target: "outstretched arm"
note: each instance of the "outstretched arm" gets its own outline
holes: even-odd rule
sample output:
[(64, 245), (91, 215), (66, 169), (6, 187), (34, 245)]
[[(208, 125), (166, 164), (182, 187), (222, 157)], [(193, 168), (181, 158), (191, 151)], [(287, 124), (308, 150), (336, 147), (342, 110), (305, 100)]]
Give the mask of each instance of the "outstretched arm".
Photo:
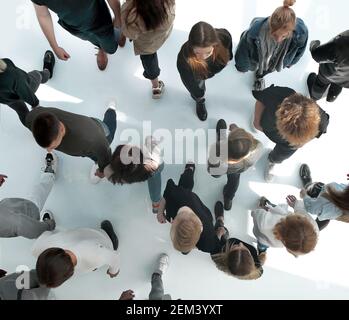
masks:
[(113, 12), (115, 17), (114, 22), (114, 27), (121, 28), (121, 8), (120, 1), (118, 0), (107, 0), (107, 1)]
[(67, 60), (71, 57), (70, 56), (63, 48), (59, 47), (59, 46), (56, 40), (51, 14), (46, 6), (41, 6), (34, 4), (34, 6), (38, 20), (39, 23), (42, 30), (52, 49), (60, 60)]

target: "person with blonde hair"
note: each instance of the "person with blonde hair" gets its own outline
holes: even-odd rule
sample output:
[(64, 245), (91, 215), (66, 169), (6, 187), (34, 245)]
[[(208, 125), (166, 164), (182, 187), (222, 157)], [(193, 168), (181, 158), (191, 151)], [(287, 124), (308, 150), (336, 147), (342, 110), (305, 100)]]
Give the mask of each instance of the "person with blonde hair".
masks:
[(39, 106), (40, 102), (35, 93), (38, 89), (40, 85), (45, 83), (52, 78), (55, 64), (55, 58), (53, 52), (47, 50), (44, 55), (43, 62), (43, 71), (35, 70), (28, 73), (16, 66), (10, 59), (6, 58), (0, 59), (0, 103), (7, 105), (17, 113), (20, 120), (25, 127), (25, 118), (29, 112), (29, 110), (26, 103), (30, 105), (32, 109)]
[(306, 254), (314, 250), (318, 240), (319, 230), (317, 223), (305, 209), (302, 201), (297, 200), (294, 196), (289, 195), (286, 199), (288, 205), (294, 209), (294, 213), (290, 212), (287, 205), (275, 205), (263, 196), (259, 201), (258, 208), (251, 212), (254, 224), (253, 233), (257, 239), (258, 251), (259, 254), (266, 251), (270, 247), (280, 248), (285, 247), (287, 251), (296, 257)]
[(235, 58), (237, 71), (246, 72), (251, 71), (255, 72), (254, 90), (263, 90), (265, 86), (264, 76), (275, 71), (279, 72), (284, 68), (289, 68), (296, 64), (304, 54), (308, 39), (308, 30), (302, 19), (296, 17), (294, 10), (290, 7), (295, 4), (296, 0), (283, 0), (283, 6), (277, 8), (270, 17), (253, 19), (248, 30), (244, 31), (241, 36), (237, 49)]
[(268, 155), (268, 161), (265, 172), (265, 180), (268, 182), (273, 181), (275, 164), (278, 164), (289, 158), (300, 148), (315, 138), (319, 138), (322, 134), (326, 132), (329, 121), (329, 115), (317, 105), (315, 101), (295, 92), (294, 90), (286, 87), (278, 87), (273, 85), (262, 91), (253, 91), (253, 95), (256, 99), (255, 111), (252, 129), (261, 131), (272, 141), (276, 144), (274, 148)]
[(168, 180), (160, 205), (157, 216), (159, 223), (166, 223), (166, 220), (172, 224), (170, 233), (172, 242), (175, 249), (186, 254), (196, 247), (201, 251), (210, 253), (217, 252), (221, 246), (220, 241), (217, 236), (215, 228), (213, 224), (213, 218), (209, 209), (205, 206), (197, 195), (192, 192), (194, 185), (194, 180), (195, 164), (189, 162), (185, 167), (184, 171), (177, 186), (172, 179)]
[(229, 32), (225, 29), (216, 29), (208, 23), (202, 21), (195, 24), (190, 31), (188, 41), (182, 47), (177, 58), (177, 66), (182, 82), (189, 92), (191, 96), (196, 102), (196, 111), (198, 118), (202, 121), (207, 120), (207, 112), (205, 104), (205, 95), (206, 89), (205, 84), (205, 80), (211, 78), (225, 68), (228, 63), (233, 57), (233, 51), (232, 38)]
[(300, 191), (300, 196), (303, 200), (304, 206), (309, 213), (317, 216), (316, 221), (321, 231), (329, 224), (330, 220), (335, 220), (347, 223), (349, 223), (349, 185), (334, 182), (326, 184), (319, 182), (313, 182), (312, 180), (310, 168), (307, 164), (302, 164), (300, 168), (300, 177), (304, 188)]
[(165, 85), (163, 81), (159, 80), (160, 70), (158, 60), (157, 52), (168, 38), (172, 32), (175, 16), (175, 0), (126, 0), (121, 9), (122, 30), (124, 35), (133, 41), (135, 54), (140, 56), (144, 70), (143, 76), (152, 82), (152, 99), (158, 99), (162, 97)]
[(235, 124), (231, 124), (229, 127), (229, 133), (227, 137), (227, 125), (225, 120), (221, 119), (217, 122), (216, 129), (216, 134), (217, 140), (211, 147), (209, 151), (208, 168), (208, 172), (214, 177), (219, 177), (225, 173), (227, 176), (227, 183), (224, 188), (223, 193), (225, 210), (230, 210), (232, 206), (232, 201), (239, 186), (240, 179), (240, 175), (254, 165), (258, 161), (262, 154), (263, 146), (261, 142), (256, 139), (249, 133)]

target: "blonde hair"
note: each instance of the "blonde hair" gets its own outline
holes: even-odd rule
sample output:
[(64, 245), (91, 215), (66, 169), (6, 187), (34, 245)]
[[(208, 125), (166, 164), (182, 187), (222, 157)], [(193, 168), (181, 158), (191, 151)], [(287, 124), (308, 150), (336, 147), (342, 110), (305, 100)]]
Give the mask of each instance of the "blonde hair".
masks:
[(342, 222), (349, 223), (349, 185), (343, 190), (345, 191), (338, 191), (328, 186), (326, 187), (326, 191), (321, 195), (342, 211), (342, 215), (335, 220), (337, 220)]
[(289, 31), (290, 32), (294, 30), (296, 26), (296, 15), (294, 11), (291, 7), (295, 4), (296, 0), (284, 0), (283, 5), (284, 6), (279, 7), (274, 11), (269, 20), (270, 27), (271, 31), (271, 33), (273, 33), (279, 30)]
[(0, 73), (1, 73), (5, 72), (7, 68), (7, 64), (1, 59), (0, 60)]
[[(260, 278), (263, 272), (261, 267), (259, 268), (256, 267), (252, 256), (245, 251), (247, 250), (235, 250), (231, 252), (232, 245), (226, 245), (224, 251), (220, 253), (212, 255), (211, 257), (215, 264), (218, 269), (222, 271), (228, 275), (235, 277), (241, 280), (254, 280)], [(263, 265), (265, 258), (265, 253), (259, 254), (261, 265)]]
[(292, 252), (305, 254), (311, 252), (316, 246), (318, 239), (318, 234), (315, 227), (307, 217), (302, 214), (296, 212), (292, 214), (290, 214), (285, 218), (284, 218), (273, 228), (273, 232), (276, 238), (282, 242), (288, 250), (292, 251)]
[(199, 241), (202, 230), (202, 222), (198, 217), (190, 208), (186, 207), (182, 207), (178, 212), (176, 217), (172, 223), (170, 233), (173, 245), (176, 250), (183, 252), (188, 252), (195, 248), (198, 241)]
[(300, 94), (296, 93), (283, 100), (276, 113), (276, 125), (281, 137), (289, 142), (293, 147), (300, 147), (315, 138), (319, 132), (320, 116), (319, 107), (314, 100), (308, 98)]

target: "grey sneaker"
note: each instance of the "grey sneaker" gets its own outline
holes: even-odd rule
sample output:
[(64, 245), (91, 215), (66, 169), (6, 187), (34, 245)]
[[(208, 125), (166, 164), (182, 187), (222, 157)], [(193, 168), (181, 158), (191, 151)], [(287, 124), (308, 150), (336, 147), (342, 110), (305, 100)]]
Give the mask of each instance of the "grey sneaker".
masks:
[(161, 253), (157, 261), (157, 263), (154, 272), (155, 273), (162, 275), (165, 273), (169, 265), (169, 256), (165, 253)]
[(265, 82), (264, 78), (256, 78), (254, 83), (253, 88), (256, 91), (261, 91), (265, 89)]
[(53, 152), (49, 153), (48, 152), (45, 158), (45, 167), (44, 172), (46, 173), (50, 173), (57, 174), (58, 163), (58, 159), (57, 155)]

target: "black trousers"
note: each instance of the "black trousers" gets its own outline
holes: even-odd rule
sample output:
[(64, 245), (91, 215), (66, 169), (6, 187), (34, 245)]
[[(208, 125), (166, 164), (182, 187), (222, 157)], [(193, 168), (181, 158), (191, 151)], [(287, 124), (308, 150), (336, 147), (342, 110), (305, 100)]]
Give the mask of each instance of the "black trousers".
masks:
[(291, 157), (297, 150), (298, 149), (284, 144), (276, 144), (274, 148), (269, 154), (268, 158), (271, 163), (281, 163), (285, 160)]
[(335, 92), (340, 92), (342, 88), (342, 87), (332, 82), (322, 75), (320, 71), (319, 72), (311, 88), (311, 96), (315, 98), (315, 100), (320, 100), (323, 96), (330, 85), (331, 89)]
[(225, 185), (223, 193), (224, 197), (230, 200), (232, 200), (234, 197), (237, 190), (239, 186), (240, 180), (240, 173), (230, 173), (232, 174), (227, 174), (227, 184)]
[(194, 173), (192, 169), (186, 169), (182, 174), (179, 181), (178, 186), (180, 186), (191, 191), (193, 190), (194, 184)]
[(157, 78), (160, 74), (160, 70), (159, 66), (157, 53), (155, 51), (155, 53), (147, 55), (140, 55), (140, 59), (141, 59), (144, 70), (143, 75), (146, 79), (153, 80)]

